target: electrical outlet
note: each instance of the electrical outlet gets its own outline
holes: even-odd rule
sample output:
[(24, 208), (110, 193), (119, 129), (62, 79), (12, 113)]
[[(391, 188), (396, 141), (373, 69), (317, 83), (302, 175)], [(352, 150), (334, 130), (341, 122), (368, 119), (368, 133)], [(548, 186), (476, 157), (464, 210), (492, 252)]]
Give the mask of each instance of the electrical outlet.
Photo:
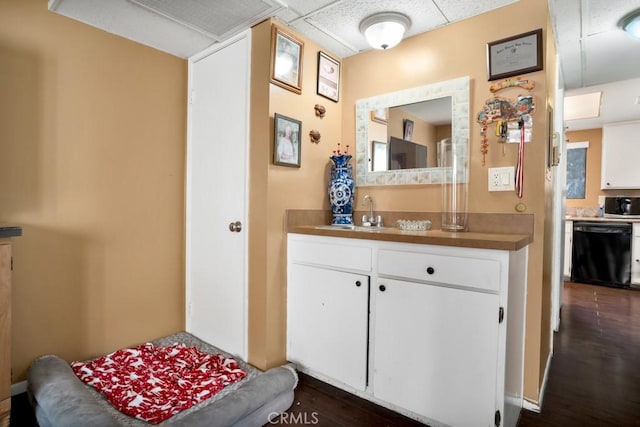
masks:
[(488, 168), (488, 191), (511, 191), (515, 189), (515, 167), (501, 167), (497, 168)]

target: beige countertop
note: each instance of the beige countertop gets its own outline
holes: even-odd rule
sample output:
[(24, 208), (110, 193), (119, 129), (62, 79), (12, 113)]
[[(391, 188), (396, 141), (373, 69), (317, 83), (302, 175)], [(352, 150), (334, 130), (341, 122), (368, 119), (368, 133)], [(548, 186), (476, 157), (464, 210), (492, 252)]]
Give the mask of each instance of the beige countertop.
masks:
[(565, 217), (565, 221), (574, 221), (597, 222), (611, 222), (632, 223), (640, 223), (640, 218), (621, 218), (599, 217), (581, 217), (569, 216)]
[(480, 232), (449, 232), (433, 229), (425, 231), (407, 231), (396, 228), (389, 228), (373, 231), (360, 231), (336, 228), (331, 230), (326, 226), (319, 227), (314, 225), (296, 225), (288, 228), (288, 232), (301, 234), (373, 240), (435, 245), (505, 250), (515, 251), (524, 247), (531, 243), (531, 235), (527, 234), (488, 233)]

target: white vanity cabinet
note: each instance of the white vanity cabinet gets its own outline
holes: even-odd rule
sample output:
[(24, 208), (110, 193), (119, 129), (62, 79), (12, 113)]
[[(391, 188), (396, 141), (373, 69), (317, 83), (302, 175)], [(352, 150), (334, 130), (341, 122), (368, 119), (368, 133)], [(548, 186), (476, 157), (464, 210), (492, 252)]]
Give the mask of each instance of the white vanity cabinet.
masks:
[(320, 242), (308, 241), (296, 241), (288, 247), (287, 326), (287, 356), (289, 360), (309, 369), (339, 380), (357, 390), (364, 391), (366, 387), (367, 367), (369, 275), (371, 268), (371, 250), (360, 246), (344, 245), (337, 247)]
[[(297, 363), (300, 370), (356, 394), (433, 426), (515, 426), (522, 403), (524, 341), (524, 306), (526, 287), (526, 247), (517, 251), (492, 250), (294, 234), (288, 234), (288, 337), (288, 359)], [(370, 279), (370, 287), (354, 286), (354, 281)], [(306, 355), (299, 351), (302, 346), (311, 349)], [(341, 300), (332, 304), (327, 299)], [(364, 384), (359, 381), (364, 371)]]
[(640, 223), (633, 223), (632, 251), (631, 280), (632, 285), (640, 285)]

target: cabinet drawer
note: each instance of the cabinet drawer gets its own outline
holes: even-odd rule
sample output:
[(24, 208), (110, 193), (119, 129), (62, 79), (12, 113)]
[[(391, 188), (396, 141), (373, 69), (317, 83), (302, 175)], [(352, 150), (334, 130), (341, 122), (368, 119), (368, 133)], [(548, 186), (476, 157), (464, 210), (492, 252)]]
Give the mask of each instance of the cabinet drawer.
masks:
[(372, 269), (372, 251), (370, 247), (367, 247), (350, 244), (342, 241), (338, 242), (333, 238), (336, 243), (325, 241), (321, 238), (307, 238), (299, 240), (290, 237), (287, 250), (291, 261), (306, 264), (332, 267), (350, 270), (356, 270), (368, 272)]
[(467, 257), (458, 257), (424, 253), (408, 252), (389, 250), (381, 250), (379, 254), (378, 267), (379, 274), (409, 279), (455, 285), (498, 292), (500, 287), (500, 262), (495, 260)]

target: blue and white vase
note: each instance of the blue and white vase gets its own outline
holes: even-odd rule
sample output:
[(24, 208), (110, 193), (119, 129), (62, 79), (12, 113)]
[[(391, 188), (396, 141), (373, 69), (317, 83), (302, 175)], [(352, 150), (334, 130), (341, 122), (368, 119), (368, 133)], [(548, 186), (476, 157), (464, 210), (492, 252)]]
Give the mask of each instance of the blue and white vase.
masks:
[(354, 186), (353, 174), (352, 165), (348, 163), (353, 156), (346, 154), (344, 155), (334, 155), (330, 157), (333, 162), (330, 173), (330, 178), (328, 188), (329, 197), (333, 216), (332, 225), (353, 225)]

